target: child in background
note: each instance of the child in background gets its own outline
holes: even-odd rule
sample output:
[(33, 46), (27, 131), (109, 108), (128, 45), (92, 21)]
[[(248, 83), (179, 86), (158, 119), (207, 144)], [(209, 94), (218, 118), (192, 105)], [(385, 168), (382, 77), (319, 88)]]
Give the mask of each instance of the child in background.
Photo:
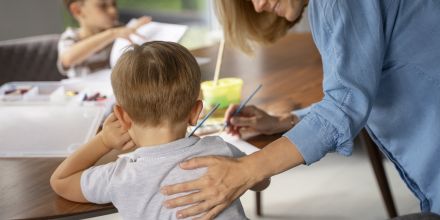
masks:
[(62, 34), (58, 44), (58, 51), (59, 55), (57, 65), (60, 72), (69, 77), (77, 77), (86, 75), (97, 71), (101, 69), (110, 68), (109, 59), (113, 41), (117, 38), (124, 38), (129, 40), (129, 36), (136, 33), (136, 29), (152, 20), (148, 17), (143, 17), (139, 18), (136, 24), (131, 27), (120, 26), (118, 19), (118, 11), (116, 5), (116, 0), (64, 0), (65, 5), (71, 14), (79, 23), (79, 28), (69, 28)]
[[(71, 155), (56, 169), (51, 178), (51, 185), (55, 192), (66, 199), (78, 202), (108, 203), (112, 202), (124, 219), (177, 219), (177, 209), (167, 209), (163, 204), (167, 197), (159, 192), (162, 186), (196, 179), (206, 172), (205, 168), (193, 170), (182, 170), (178, 164), (187, 159), (198, 156), (217, 155), (236, 157), (245, 156), (242, 152), (219, 137), (185, 137), (188, 125), (195, 125), (202, 109), (202, 102), (199, 98), (201, 77), (200, 69), (195, 59), (187, 49), (177, 43), (154, 41), (139, 46), (135, 45), (121, 56), (113, 70), (111, 80), (117, 103), (112, 114), (106, 119), (102, 132)], [(241, 203), (237, 200), (220, 214), (216, 219), (246, 219)], [(94, 166), (95, 162), (112, 150), (125, 150), (135, 148), (133, 152), (125, 155), (113, 162), (99, 166)], [(268, 179), (254, 186), (253, 190), (263, 190), (270, 184)]]

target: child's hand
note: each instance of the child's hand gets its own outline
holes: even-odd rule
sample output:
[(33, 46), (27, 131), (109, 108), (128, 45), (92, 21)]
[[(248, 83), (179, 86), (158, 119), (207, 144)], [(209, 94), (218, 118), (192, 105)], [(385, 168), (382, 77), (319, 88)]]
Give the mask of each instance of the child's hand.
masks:
[(99, 135), (102, 142), (106, 148), (119, 150), (123, 150), (123, 151), (131, 149), (135, 147), (135, 145), (130, 136), (127, 130), (123, 128), (120, 122), (112, 112), (106, 119), (104, 122), (102, 131), (97, 135)]
[(134, 34), (142, 39), (144, 39), (146, 38), (136, 32), (137, 29), (142, 26), (150, 22), (151, 22), (151, 17), (142, 17), (138, 19), (134, 24), (127, 27), (121, 27), (113, 28), (113, 30), (115, 38), (123, 38), (131, 42), (130, 35)]
[(143, 36), (137, 33), (135, 28), (129, 27), (117, 27), (112, 29), (114, 36), (115, 40), (117, 38), (123, 38), (131, 42), (132, 44), (131, 38), (130, 40), (130, 35), (134, 34), (135, 35), (141, 38), (141, 39), (145, 39)]
[(146, 24), (147, 24), (152, 21), (152, 18), (147, 16), (143, 16), (143, 17), (138, 18), (132, 27), (133, 28), (137, 29)]

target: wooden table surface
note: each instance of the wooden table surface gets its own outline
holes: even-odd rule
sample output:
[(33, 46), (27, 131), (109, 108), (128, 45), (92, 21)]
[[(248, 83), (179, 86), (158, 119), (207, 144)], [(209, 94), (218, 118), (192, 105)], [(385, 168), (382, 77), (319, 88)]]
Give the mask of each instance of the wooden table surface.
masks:
[[(310, 34), (290, 34), (274, 45), (265, 48), (259, 49), (253, 57), (248, 57), (241, 53), (226, 46), (223, 59), (221, 77), (233, 76), (240, 77), (244, 80), (243, 91), (244, 96), (251, 93), (259, 83), (263, 84), (263, 88), (252, 100), (249, 104), (254, 104), (272, 112), (281, 112), (289, 110), (293, 107), (304, 107), (320, 100), (322, 96), (322, 72), (321, 61)], [(52, 173), (64, 158), (0, 158), (0, 219), (44, 219), (65, 217), (69, 218), (80, 218), (96, 216), (117, 212), (111, 204), (105, 205), (83, 204), (71, 202), (61, 198), (52, 191), (49, 184), (49, 179)], [(195, 56), (211, 57), (211, 63), (201, 66), (203, 79), (210, 79), (213, 75), (218, 46), (193, 51)], [(280, 135), (260, 136), (252, 138), (249, 142), (261, 148)]]

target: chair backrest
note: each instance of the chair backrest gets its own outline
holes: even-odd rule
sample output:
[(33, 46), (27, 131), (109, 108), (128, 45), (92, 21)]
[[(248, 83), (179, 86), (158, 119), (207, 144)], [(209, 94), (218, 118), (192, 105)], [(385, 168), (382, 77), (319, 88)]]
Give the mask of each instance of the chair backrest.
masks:
[(7, 82), (14, 81), (56, 81), (65, 78), (64, 76), (60, 74), (56, 66), (57, 58), (58, 56), (57, 45), (60, 35), (55, 34), (51, 35), (45, 35), (4, 41), (0, 42), (0, 85)]

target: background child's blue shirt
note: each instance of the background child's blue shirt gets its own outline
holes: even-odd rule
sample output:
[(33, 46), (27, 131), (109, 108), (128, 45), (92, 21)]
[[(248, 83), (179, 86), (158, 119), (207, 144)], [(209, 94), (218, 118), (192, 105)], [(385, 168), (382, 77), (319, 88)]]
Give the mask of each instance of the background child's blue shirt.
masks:
[(323, 86), (324, 98), (312, 107), (310, 111), (299, 124), (285, 134), (298, 148), (308, 165), (319, 160), (328, 152), (335, 151), (344, 155), (351, 155), (354, 138), (365, 125), (374, 140), (395, 165), (408, 186), (420, 200), (422, 211), (440, 212), (440, 1), (436, 0), (415, 1), (407, 0), (310, 0), (309, 5), (309, 15), (313, 37), (322, 57), (324, 76)]

